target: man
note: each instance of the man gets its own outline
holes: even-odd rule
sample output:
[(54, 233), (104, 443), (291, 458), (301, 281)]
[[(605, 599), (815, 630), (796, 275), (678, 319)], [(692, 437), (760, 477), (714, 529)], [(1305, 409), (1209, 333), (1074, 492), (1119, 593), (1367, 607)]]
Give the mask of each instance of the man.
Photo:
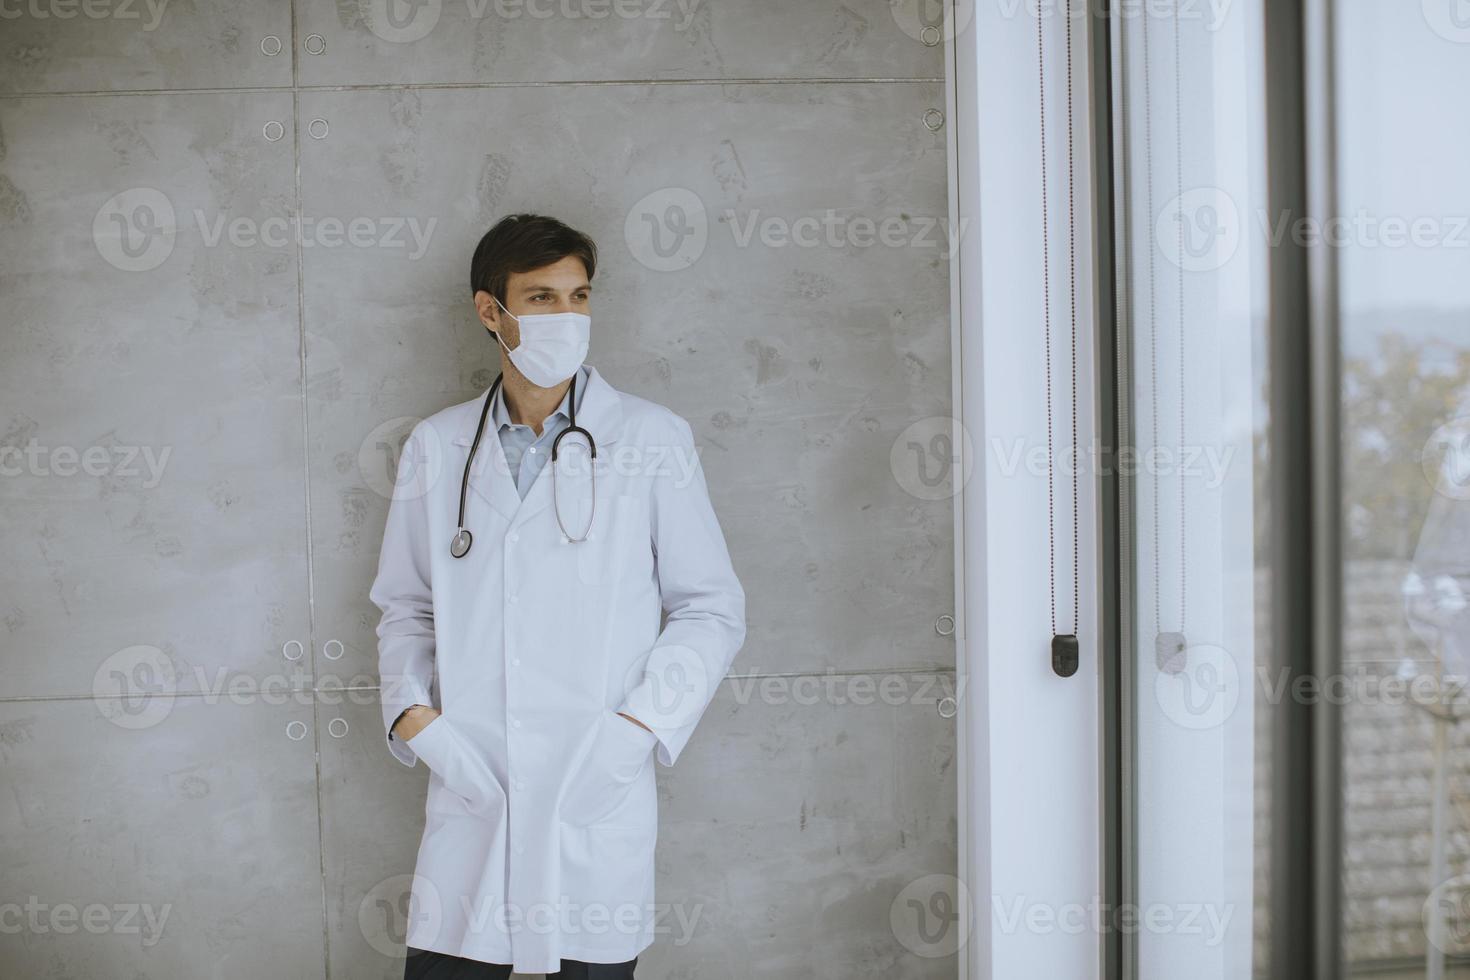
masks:
[(547, 216), (517, 215), (502, 220), (481, 239), (470, 266), (475, 308), (500, 351), (502, 377), (486, 394), (438, 413), (415, 426), (404, 448), (371, 600), (383, 610), (378, 630), (383, 713), (391, 753), (407, 766), (422, 758), (430, 770), (425, 827), (411, 894), (405, 978), (505, 978), (515, 971), (594, 980), (631, 978), (638, 954), (652, 942), (656, 794), (652, 758), (673, 765), (745, 638), (744, 596), (712, 508), (688, 422), (662, 406), (613, 389), (585, 358), (597, 249), (588, 237)]

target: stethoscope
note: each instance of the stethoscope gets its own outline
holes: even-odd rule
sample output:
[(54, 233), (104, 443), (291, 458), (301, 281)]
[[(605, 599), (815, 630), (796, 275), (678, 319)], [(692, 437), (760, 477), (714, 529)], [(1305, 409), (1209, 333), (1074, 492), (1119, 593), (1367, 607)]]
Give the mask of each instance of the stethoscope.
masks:
[[(566, 539), (574, 544), (588, 540), (594, 519), (596, 498), (595, 479), (596, 444), (591, 433), (576, 424), (576, 374), (571, 381), (569, 400), (569, 425), (553, 440), (551, 456), (553, 507), (558, 525)], [(580, 538), (573, 538), (562, 523), (556, 485), (557, 463), (560, 441), (573, 431), (580, 434), (587, 440), (591, 459), (591, 481), (592, 501), (586, 529)], [(486, 397), (464, 469), (458, 513), (458, 530), (451, 542), (450, 552), (453, 558), (462, 558), (469, 552), (473, 542), (473, 536), (465, 526), (465, 514), (468, 485), (476, 452), (482, 437), (489, 412), (504, 375), (496, 377)]]

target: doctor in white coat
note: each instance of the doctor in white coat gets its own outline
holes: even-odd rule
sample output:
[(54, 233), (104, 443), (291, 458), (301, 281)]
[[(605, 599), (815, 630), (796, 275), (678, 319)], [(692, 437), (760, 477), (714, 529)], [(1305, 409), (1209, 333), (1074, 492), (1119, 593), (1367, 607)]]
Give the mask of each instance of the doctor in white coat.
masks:
[(688, 422), (662, 406), (616, 390), (585, 359), (596, 252), (591, 239), (551, 218), (516, 214), (493, 227), (476, 250), (471, 272), (477, 311), (501, 350), (502, 378), (490, 391), (418, 423), (404, 447), (371, 599), (383, 611), (378, 629), (383, 716), (392, 755), (408, 766), (421, 759), (430, 771), (425, 823), (411, 895), (405, 977), (507, 977), (511, 971), (600, 980), (628, 977), (654, 934), (654, 851), (657, 829), (654, 758), (667, 767), (675, 763), (745, 638), (744, 596), (712, 507)]

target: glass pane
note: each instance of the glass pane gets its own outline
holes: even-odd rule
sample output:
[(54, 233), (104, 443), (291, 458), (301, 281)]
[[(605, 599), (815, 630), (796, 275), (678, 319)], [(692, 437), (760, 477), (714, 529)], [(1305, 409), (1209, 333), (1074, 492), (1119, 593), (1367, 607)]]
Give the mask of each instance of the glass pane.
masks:
[(1352, 0), (1338, 4), (1340, 229), (1323, 240), (1340, 255), (1344, 375), (1345, 612), (1344, 665), (1350, 695), (1344, 707), (1345, 871), (1344, 930), (1349, 971), (1390, 977), (1470, 976), (1470, 725), (1463, 693), (1470, 643), (1470, 266), (1470, 183), (1465, 176), (1470, 134), (1462, 100), (1470, 85), (1470, 5), (1460, 0), (1426, 0), (1423, 4)]
[(1207, 13), (1190, 5), (1139, 4), (1119, 19), (1121, 74), (1114, 114), (1121, 167), (1120, 313), (1128, 344), (1124, 413), (1125, 539), (1135, 570), (1129, 614), (1133, 820), (1132, 841), (1139, 920), (1130, 942), (1140, 978), (1241, 978), (1265, 962), (1270, 927), (1264, 912), (1267, 833), (1256, 825), (1268, 779), (1268, 716), (1255, 697), (1270, 632), (1265, 383), (1266, 238), (1258, 230), (1265, 210), (1261, 3), (1254, 0)]

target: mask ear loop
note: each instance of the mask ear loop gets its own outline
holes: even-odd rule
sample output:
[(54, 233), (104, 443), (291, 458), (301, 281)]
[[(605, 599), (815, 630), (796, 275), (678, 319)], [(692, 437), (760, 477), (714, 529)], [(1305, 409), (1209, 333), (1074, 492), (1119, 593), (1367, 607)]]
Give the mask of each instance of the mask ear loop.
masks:
[[(492, 298), (508, 318), (515, 319), (519, 323), (520, 318), (510, 313), (492, 292)], [(509, 354), (513, 353), (500, 336), (500, 331), (496, 330), (491, 330), (501, 347)], [(520, 345), (518, 344), (518, 350)]]
[[(572, 378), (569, 398), (570, 424), (553, 441), (551, 458), (553, 507), (559, 527), (566, 538), (573, 543), (581, 543), (589, 537), (595, 518), (596, 490), (596, 462), (597, 450), (595, 441), (589, 431), (576, 425), (576, 374)], [(573, 432), (579, 433), (586, 439), (590, 452), (591, 490), (592, 496), (588, 523), (581, 538), (574, 538), (566, 529), (561, 517), (557, 487), (557, 479), (559, 444), (564, 437)]]

